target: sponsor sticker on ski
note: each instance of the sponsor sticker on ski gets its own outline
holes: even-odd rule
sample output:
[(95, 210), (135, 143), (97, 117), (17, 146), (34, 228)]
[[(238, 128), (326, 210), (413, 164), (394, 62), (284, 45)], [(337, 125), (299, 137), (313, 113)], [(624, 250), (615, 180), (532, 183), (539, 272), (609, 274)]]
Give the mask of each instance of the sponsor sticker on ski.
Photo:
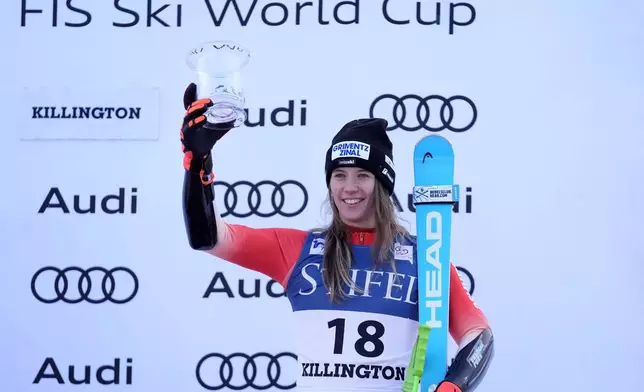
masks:
[(414, 203), (434, 203), (455, 202), (459, 200), (459, 192), (458, 185), (436, 185), (434, 186), (415, 186), (413, 191)]

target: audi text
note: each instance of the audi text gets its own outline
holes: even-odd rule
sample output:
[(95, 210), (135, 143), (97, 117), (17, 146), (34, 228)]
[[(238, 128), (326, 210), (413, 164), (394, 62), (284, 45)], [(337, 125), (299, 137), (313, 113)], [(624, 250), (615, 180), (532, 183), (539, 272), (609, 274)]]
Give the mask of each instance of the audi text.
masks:
[(58, 187), (51, 187), (45, 197), (43, 202), (38, 210), (38, 214), (43, 214), (52, 210), (59, 210), (66, 214), (73, 212), (80, 214), (96, 214), (98, 208), (105, 214), (137, 214), (137, 188), (131, 188), (128, 195), (125, 188), (119, 188), (118, 194), (109, 194), (99, 198), (97, 195), (91, 195), (82, 196), (76, 194), (72, 196), (72, 204), (70, 210), (69, 197), (67, 201)]
[(263, 108), (255, 109), (254, 108), (246, 109), (247, 118), (244, 123), (246, 127), (263, 127), (267, 126), (267, 123), (275, 127), (305, 126), (307, 119), (307, 100), (300, 100), (298, 105), (296, 105), (294, 100), (289, 100), (287, 106), (283, 107), (279, 107), (272, 109)]
[(248, 280), (238, 279), (236, 287), (232, 287), (222, 272), (216, 272), (204, 293), (203, 298), (209, 298), (211, 295), (224, 294), (231, 298), (258, 298), (263, 295), (274, 298), (286, 297), (286, 294), (281, 285), (276, 281), (271, 279), (265, 283), (261, 283), (260, 279)]
[(132, 358), (127, 358), (123, 361), (121, 358), (115, 358), (111, 364), (94, 367), (96, 365), (72, 365), (64, 366), (57, 364), (53, 357), (47, 357), (40, 367), (32, 383), (39, 384), (42, 382), (53, 382), (58, 384), (87, 385), (93, 384), (110, 385), (132, 385), (133, 371)]

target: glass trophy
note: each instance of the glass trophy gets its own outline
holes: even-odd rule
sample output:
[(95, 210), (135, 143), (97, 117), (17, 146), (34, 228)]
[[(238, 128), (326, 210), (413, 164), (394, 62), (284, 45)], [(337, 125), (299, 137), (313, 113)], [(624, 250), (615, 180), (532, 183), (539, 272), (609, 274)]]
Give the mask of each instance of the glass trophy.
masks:
[(251, 59), (249, 50), (231, 41), (209, 41), (201, 44), (191, 49), (188, 54), (186, 60), (189, 67), (196, 72), (197, 80), (197, 99), (211, 98), (213, 104), (205, 114), (208, 123), (203, 126), (207, 128), (209, 124), (227, 123), (234, 120), (234, 127), (239, 127), (246, 119), (246, 112), (244, 111), (245, 101), (242, 85), (241, 72)]

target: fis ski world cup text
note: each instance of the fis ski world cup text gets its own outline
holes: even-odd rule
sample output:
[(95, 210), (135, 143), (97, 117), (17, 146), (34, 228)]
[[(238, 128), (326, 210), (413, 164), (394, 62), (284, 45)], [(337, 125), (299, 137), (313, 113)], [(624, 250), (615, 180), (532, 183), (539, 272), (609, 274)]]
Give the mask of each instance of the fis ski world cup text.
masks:
[[(452, 35), (475, 23), (477, 11), (471, 2), (374, 0), (368, 1), (346, 0), (286, 1), (254, 0), (195, 0), (182, 2), (167, 0), (128, 1), (120, 0), (90, 2), (78, 0), (21, 0), (20, 13), (20, 27), (43, 26), (74, 28), (81, 28), (91, 25), (103, 25), (118, 28), (187, 28), (205, 24), (224, 28), (265, 26), (271, 28), (283, 26), (324, 26), (328, 28), (340, 28), (353, 25), (379, 23), (384, 26), (417, 25)], [(207, 20), (200, 20), (198, 15), (208, 15)]]

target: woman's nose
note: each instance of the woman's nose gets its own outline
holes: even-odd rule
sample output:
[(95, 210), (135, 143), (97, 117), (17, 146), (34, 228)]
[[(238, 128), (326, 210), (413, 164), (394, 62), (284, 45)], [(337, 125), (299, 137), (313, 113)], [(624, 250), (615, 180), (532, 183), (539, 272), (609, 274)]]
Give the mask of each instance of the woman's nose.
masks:
[(350, 179), (349, 178), (345, 184), (345, 190), (348, 191), (356, 191), (358, 188), (357, 182), (354, 180)]

